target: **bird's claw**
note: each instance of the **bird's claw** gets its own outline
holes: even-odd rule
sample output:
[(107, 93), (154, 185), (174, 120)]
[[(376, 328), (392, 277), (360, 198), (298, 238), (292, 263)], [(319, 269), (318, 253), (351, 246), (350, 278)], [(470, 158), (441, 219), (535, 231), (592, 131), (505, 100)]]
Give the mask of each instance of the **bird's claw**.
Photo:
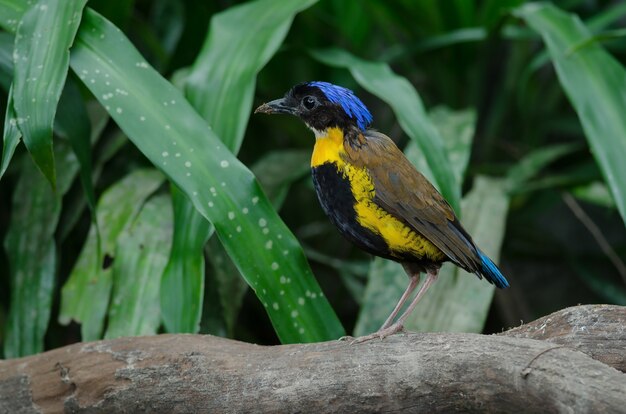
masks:
[(396, 323), (386, 328), (365, 336), (354, 338), (350, 343), (350, 345), (358, 344), (372, 340), (377, 338), (382, 341), (385, 338), (394, 334), (402, 332), (403, 333), (405, 332), (404, 325)]

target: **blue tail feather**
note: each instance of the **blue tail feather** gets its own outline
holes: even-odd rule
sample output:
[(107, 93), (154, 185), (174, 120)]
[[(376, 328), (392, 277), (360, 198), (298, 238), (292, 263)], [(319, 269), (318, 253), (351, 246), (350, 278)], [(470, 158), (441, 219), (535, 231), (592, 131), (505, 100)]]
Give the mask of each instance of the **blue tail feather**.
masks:
[(481, 260), (482, 268), (480, 273), (490, 282), (499, 288), (509, 288), (509, 283), (496, 265), (490, 258), (480, 251), (478, 251)]

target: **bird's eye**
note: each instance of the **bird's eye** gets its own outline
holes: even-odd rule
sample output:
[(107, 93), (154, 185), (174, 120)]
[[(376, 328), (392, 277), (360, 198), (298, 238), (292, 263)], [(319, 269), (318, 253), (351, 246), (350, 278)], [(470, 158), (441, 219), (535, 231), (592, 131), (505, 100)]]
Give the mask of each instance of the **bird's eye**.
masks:
[(312, 96), (305, 96), (302, 101), (302, 103), (306, 109), (310, 110), (314, 108), (317, 104), (317, 99)]

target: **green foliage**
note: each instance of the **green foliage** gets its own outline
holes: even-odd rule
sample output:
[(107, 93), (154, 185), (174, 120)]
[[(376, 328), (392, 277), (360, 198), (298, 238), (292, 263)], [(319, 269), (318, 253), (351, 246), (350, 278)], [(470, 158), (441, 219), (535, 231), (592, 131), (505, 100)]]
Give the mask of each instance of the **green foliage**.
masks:
[(87, 0), (67, 2), (60, 0), (42, 0), (27, 10), (22, 17), (17, 31), (13, 56), (15, 66), (14, 71), (14, 80), (13, 103), (18, 127), (21, 131), (25, 145), (37, 165), (52, 185), (53, 189), (57, 186), (54, 158), (52, 148), (52, 128), (56, 110), (67, 74), (69, 62), (69, 50), (79, 25), (82, 12)]
[(79, 337), (84, 340), (165, 332), (204, 332), (264, 343), (329, 340), (344, 335), (343, 325), (362, 335), (378, 328), (406, 286), (407, 277), (395, 262), (370, 258), (342, 240), (320, 210), (308, 174), (313, 135), (295, 120), (284, 117), (250, 117), (254, 104), (279, 97), (295, 83), (323, 79), (352, 88), (374, 113), (374, 127), (392, 137), (411, 160), (447, 197), (476, 241), (493, 259), (503, 257), (503, 269), (513, 287), (490, 306), (495, 288), (448, 263), (407, 324), (410, 330), (493, 332), (571, 304), (590, 302), (624, 303), (626, 236), (626, 204), (624, 67), (626, 39), (619, 25), (626, 16), (626, 7), (618, 2), (557, 1), (553, 4), (526, 3), (522, 0), (357, 2), (256, 0), (247, 2), (89, 1), (31, 0), (0, 0), (0, 85), (5, 114), (0, 172), (0, 236), (5, 250), (0, 255), (0, 340), (5, 358), (35, 353)]
[(203, 251), (209, 237), (213, 230), (211, 223), (198, 213), (193, 205), (182, 191), (172, 184), (171, 193), (174, 212), (174, 226), (171, 253), (162, 275), (160, 295), (162, 317), (165, 329), (169, 332), (176, 332), (195, 333), (199, 331), (204, 290), (204, 281), (205, 265)]
[(108, 316), (108, 326), (104, 338), (113, 338), (121, 336), (147, 335), (156, 333), (160, 324), (160, 279), (153, 276), (163, 274), (171, 245), (172, 227), (172, 205), (167, 195), (158, 195), (146, 202), (133, 222), (128, 225), (118, 239), (112, 269), (114, 286)]
[(53, 192), (49, 184), (29, 159), (23, 159), (20, 171), (20, 178), (13, 195), (13, 216), (4, 243), (9, 259), (10, 281), (12, 288), (11, 303), (7, 319), (4, 353), (6, 357), (15, 357), (43, 351), (43, 338), (49, 322), (57, 263), (57, 247), (53, 237), (59, 218), (62, 206), (60, 195), (67, 191), (78, 169), (78, 163), (68, 144), (60, 143), (55, 150), (60, 168), (57, 180), (57, 194)]
[[(342, 329), (331, 308), (321, 292), (293, 235), (280, 219), (262, 192), (250, 171), (234, 157), (178, 91), (149, 66), (126, 39), (107, 21), (93, 12), (87, 12), (74, 46), (71, 66), (85, 80), (85, 84), (105, 107), (113, 118), (150, 161), (164, 171), (173, 182), (186, 193), (198, 211), (213, 224), (222, 243), (242, 274), (264, 304), (281, 339), (286, 342), (322, 340), (341, 335)], [(307, 291), (313, 298), (306, 307), (301, 303)], [(282, 284), (289, 285), (288, 294), (280, 295), (279, 290)]]
[(626, 88), (626, 69), (596, 42), (582, 43), (592, 35), (578, 17), (566, 14), (551, 5), (531, 4), (518, 9), (516, 14), (525, 19), (529, 25), (543, 36), (561, 83), (577, 112), (593, 153), (608, 185), (611, 190), (618, 209), (626, 223), (626, 139), (626, 119), (623, 115), (626, 111), (626, 96), (623, 92)]
[(163, 183), (163, 176), (155, 170), (137, 170), (107, 189), (102, 195), (97, 206), (97, 222), (101, 223), (99, 233), (93, 223), (82, 250), (71, 272), (68, 280), (63, 286), (59, 321), (63, 324), (67, 324), (72, 320), (81, 323), (81, 332), (84, 340), (95, 340), (102, 335), (104, 328), (104, 320), (109, 304), (110, 293), (113, 287), (112, 265), (115, 261), (117, 241), (127, 227), (131, 225), (136, 215), (138, 215), (145, 201)]
[[(194, 108), (198, 111), (229, 150), (235, 153), (239, 151), (251, 109), (255, 86), (256, 75), (282, 43), (295, 13), (313, 3), (312, 1), (296, 1), (283, 3), (280, 7), (269, 7), (271, 2), (255, 1), (240, 7), (235, 7), (217, 15), (211, 21), (210, 30), (201, 52), (183, 82), (185, 95)], [(204, 265), (202, 249), (213, 232), (211, 224), (204, 221), (200, 214), (183, 194), (173, 192), (176, 211), (174, 247), (162, 280), (168, 294), (162, 296), (164, 307), (164, 320), (166, 329), (173, 332), (198, 332), (200, 319), (200, 308), (203, 293)], [(240, 279), (241, 275), (235, 271), (216, 278), (221, 301), (230, 312), (225, 312), (226, 325), (232, 329), (232, 318), (226, 317), (236, 315), (238, 301), (230, 300), (231, 290), (225, 288), (238, 282), (229, 279)], [(248, 27), (244, 32), (239, 27)], [(181, 320), (188, 322), (180, 325)]]
[(15, 112), (13, 105), (13, 88), (11, 87), (8, 92), (5, 120), (3, 134), (3, 145), (2, 158), (0, 164), (0, 178), (3, 176), (20, 141), (22, 136), (17, 124)]

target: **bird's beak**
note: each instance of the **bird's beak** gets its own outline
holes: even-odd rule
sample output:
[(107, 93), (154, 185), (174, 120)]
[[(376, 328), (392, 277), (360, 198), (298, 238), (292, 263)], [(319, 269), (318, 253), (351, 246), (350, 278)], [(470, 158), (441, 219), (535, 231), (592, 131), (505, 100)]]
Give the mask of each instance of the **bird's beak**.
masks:
[(257, 114), (257, 113), (274, 114), (279, 113), (290, 114), (294, 114), (294, 109), (291, 107), (285, 104), (285, 98), (280, 98), (267, 103), (262, 104), (262, 105), (255, 109), (254, 113)]

